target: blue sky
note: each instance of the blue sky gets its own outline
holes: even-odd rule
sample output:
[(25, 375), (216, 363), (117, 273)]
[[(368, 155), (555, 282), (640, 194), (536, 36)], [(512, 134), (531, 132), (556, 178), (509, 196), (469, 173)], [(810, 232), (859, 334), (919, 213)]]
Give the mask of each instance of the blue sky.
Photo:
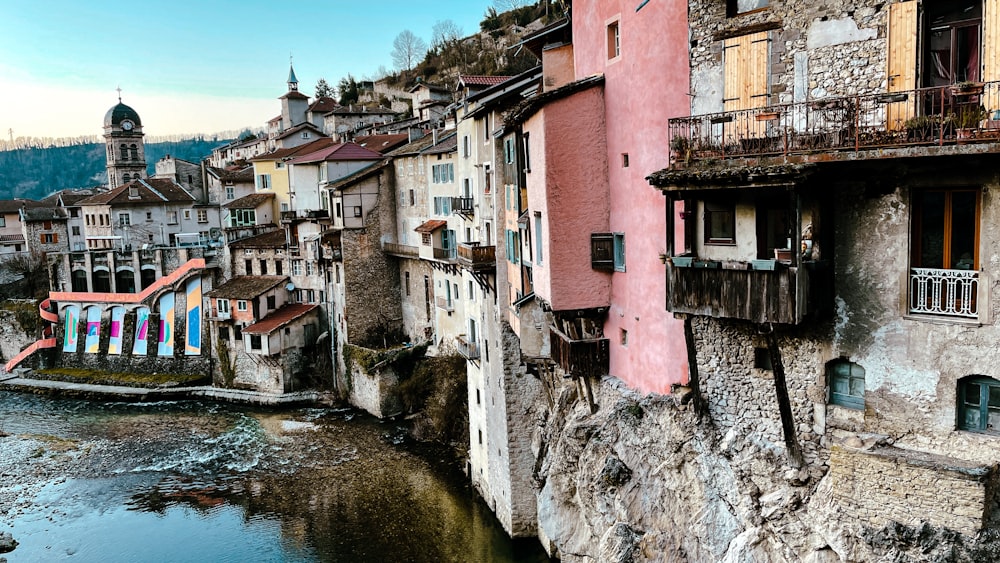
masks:
[(117, 102), (116, 87), (122, 87), (122, 100), (140, 113), (146, 135), (204, 133), (258, 126), (281, 112), (278, 97), (285, 93), (290, 53), (302, 91), (311, 96), (316, 81), (322, 77), (332, 84), (349, 73), (358, 78), (375, 74), (380, 65), (392, 70), (392, 41), (405, 28), (430, 43), (432, 26), (439, 20), (453, 20), (465, 35), (475, 32), (491, 0), (468, 0), (351, 2), (334, 0), (312, 2), (163, 0), (128, 2), (100, 0), (0, 0), (0, 133), (6, 139), (11, 128), (14, 136), (63, 137), (100, 134), (104, 113)]

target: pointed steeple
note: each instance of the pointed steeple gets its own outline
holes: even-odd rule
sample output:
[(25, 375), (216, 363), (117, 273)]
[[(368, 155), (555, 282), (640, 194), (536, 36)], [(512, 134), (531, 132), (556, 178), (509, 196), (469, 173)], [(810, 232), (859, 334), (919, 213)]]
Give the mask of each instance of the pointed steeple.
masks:
[(288, 78), (288, 83), (289, 91), (298, 91), (298, 81), (295, 75), (293, 67), (290, 61), (290, 70)]

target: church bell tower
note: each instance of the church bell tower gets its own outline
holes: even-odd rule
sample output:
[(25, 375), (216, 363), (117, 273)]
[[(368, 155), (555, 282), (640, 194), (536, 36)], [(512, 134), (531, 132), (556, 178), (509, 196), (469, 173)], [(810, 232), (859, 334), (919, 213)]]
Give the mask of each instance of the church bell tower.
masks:
[(119, 89), (119, 103), (108, 110), (104, 120), (104, 135), (106, 146), (107, 172), (109, 189), (114, 189), (136, 179), (147, 177), (147, 170), (141, 121), (136, 111), (130, 107), (122, 103)]

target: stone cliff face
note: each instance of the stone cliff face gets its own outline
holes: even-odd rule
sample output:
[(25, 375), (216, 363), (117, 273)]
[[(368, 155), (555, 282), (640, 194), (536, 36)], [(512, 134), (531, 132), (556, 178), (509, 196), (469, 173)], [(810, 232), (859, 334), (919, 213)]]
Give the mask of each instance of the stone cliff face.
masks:
[[(835, 494), (828, 450), (799, 468), (788, 465), (783, 445), (756, 438), (724, 436), (708, 416), (699, 419), (684, 395), (640, 397), (611, 377), (594, 384), (598, 410), (593, 414), (572, 385), (563, 386), (556, 406), (540, 429), (541, 456), (537, 468), (539, 534), (545, 546), (564, 561), (743, 561), (766, 562), (887, 561), (990, 561), (998, 559), (997, 541), (985, 531), (976, 538), (926, 523), (916, 527), (895, 523), (875, 527), (852, 517)], [(916, 492), (930, 498), (941, 492)], [(906, 474), (901, 462), (896, 472)], [(942, 505), (950, 500), (937, 498)]]

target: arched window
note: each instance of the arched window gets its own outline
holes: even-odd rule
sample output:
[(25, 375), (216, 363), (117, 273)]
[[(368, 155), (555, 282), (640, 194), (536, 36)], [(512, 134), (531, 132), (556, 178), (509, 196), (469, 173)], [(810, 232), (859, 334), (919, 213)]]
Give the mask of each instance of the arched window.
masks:
[(127, 145), (123, 144), (120, 145), (121, 160), (125, 161), (129, 160), (128, 155), (128, 149)]
[(111, 275), (108, 270), (98, 270), (93, 272), (92, 280), (93, 290), (95, 292), (111, 292), (111, 282), (110, 284)]
[(957, 394), (957, 424), (959, 429), (980, 432), (1000, 433), (1000, 381), (991, 377), (979, 375), (972, 375), (959, 380)]
[(132, 144), (130, 147), (131, 156), (132, 160), (139, 160), (137, 146), (136, 144)]
[(829, 388), (830, 403), (856, 409), (864, 409), (865, 387), (865, 371), (862, 366), (844, 359), (837, 359), (827, 363), (826, 370), (827, 381)]
[(123, 176), (123, 183), (127, 183), (130, 182), (131, 178), (130, 174), (126, 173)]

